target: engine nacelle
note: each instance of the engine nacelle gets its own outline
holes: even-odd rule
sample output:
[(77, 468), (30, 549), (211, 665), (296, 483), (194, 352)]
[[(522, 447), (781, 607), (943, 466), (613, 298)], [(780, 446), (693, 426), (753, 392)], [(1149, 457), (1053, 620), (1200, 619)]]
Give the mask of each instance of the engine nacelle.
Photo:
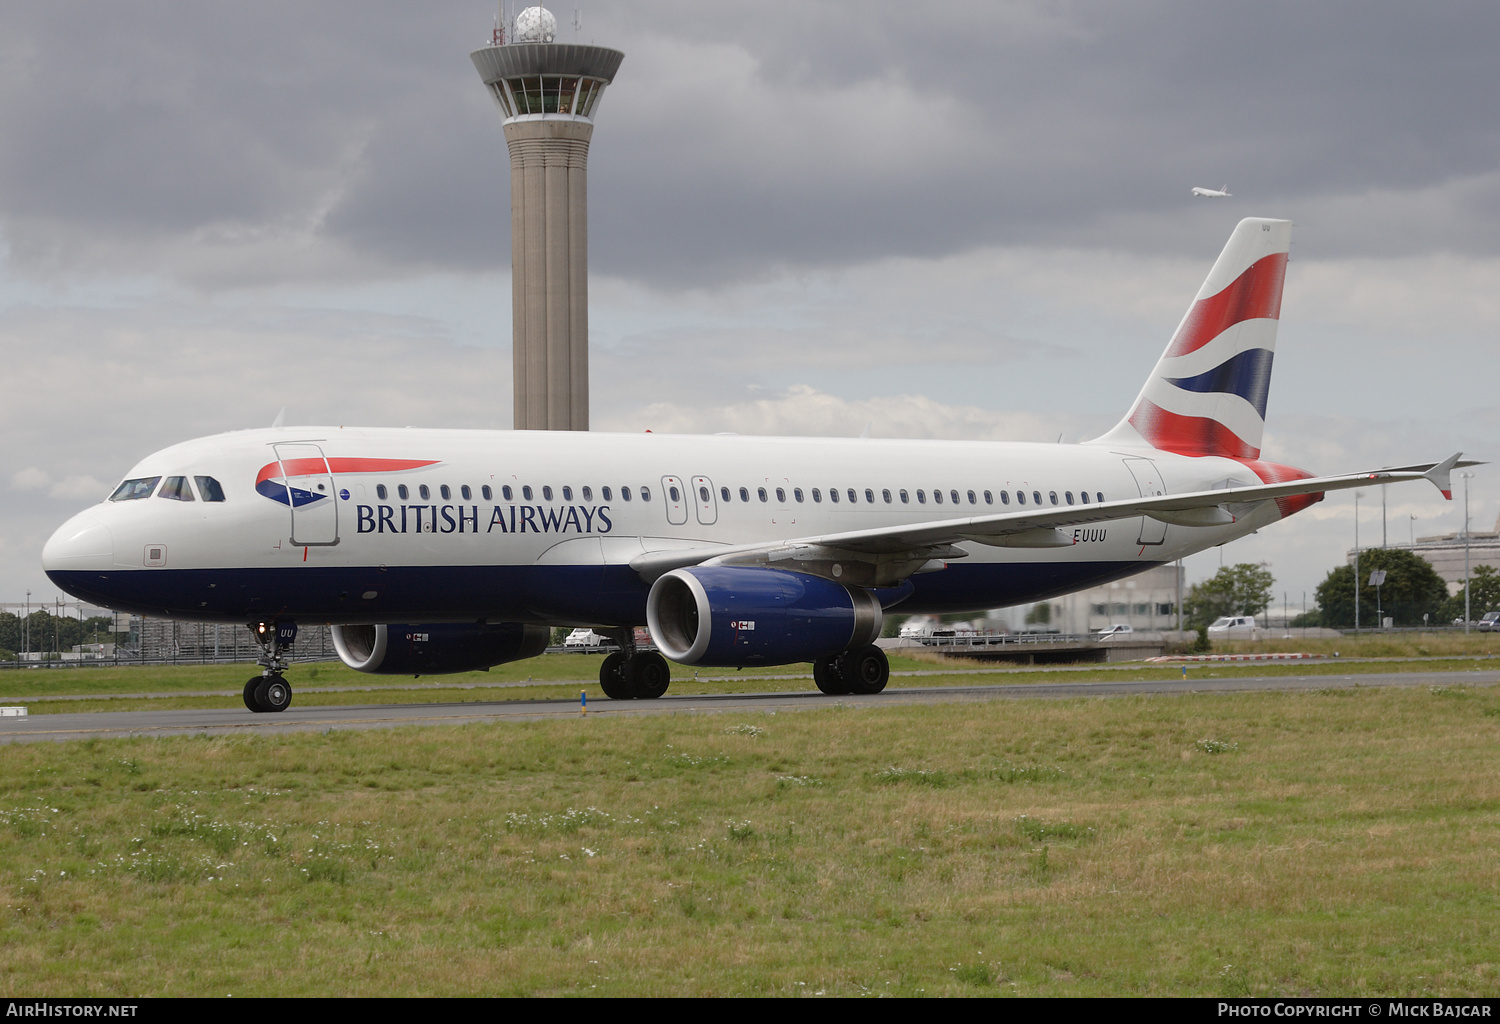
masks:
[(496, 624), (446, 623), (442, 624), (337, 625), (330, 628), (335, 648), (343, 663), (359, 671), (376, 674), (419, 675), (473, 671), (542, 654), (548, 644), (551, 632), (546, 626), (510, 623)]
[(871, 643), (880, 635), (883, 622), (882, 605), (870, 591), (847, 587), (824, 578), (777, 569), (753, 567), (688, 567), (667, 572), (652, 585), (647, 604), (647, 618), (652, 638), (663, 655), (679, 663), (718, 666), (780, 664), (817, 659)]

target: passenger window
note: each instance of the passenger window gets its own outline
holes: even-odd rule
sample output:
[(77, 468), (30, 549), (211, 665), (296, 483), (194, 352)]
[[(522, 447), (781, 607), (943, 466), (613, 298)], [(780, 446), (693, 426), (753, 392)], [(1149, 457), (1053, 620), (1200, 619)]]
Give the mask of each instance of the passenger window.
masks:
[(952, 503), (956, 505), (960, 503), (959, 491), (954, 490), (949, 491)]
[(944, 499), (943, 494), (940, 489), (935, 489), (933, 493), (933, 499), (936, 504), (942, 504)]
[(830, 488), (828, 493), (830, 501), (837, 504), (840, 500), (840, 496), (839, 491), (835, 488)]
[(472, 491), (469, 485), (461, 485), (461, 495), (464, 500), (472, 500)]
[(1074, 503), (1074, 497), (1072, 491), (1067, 491), (1064, 496), (1067, 504), (1071, 507)]
[(1105, 503), (1105, 498), (1102, 492), (1097, 492), (1096, 496), (1098, 503)]
[(920, 489), (917, 489), (916, 493), (918, 504), (926, 504), (926, 496), (924, 490)]
[(909, 494), (905, 489), (901, 489), (899, 492), (900, 501), (904, 504), (909, 502)]
[(1059, 501), (1057, 492), (1051, 491), (1049, 494), (1050, 503), (1055, 506), (1057, 505)]
[(1039, 491), (1033, 491), (1032, 497), (1033, 503), (1039, 506), (1042, 504), (1041, 496)]
[(892, 496), (889, 489), (882, 489), (882, 496), (884, 503), (888, 504), (892, 503)]
[(721, 486), (721, 499), (725, 502), (731, 502), (731, 494), (729, 488), (726, 486)]
[(611, 488), (606, 485), (601, 488), (602, 497), (604, 501), (608, 501), (612, 500), (612, 495)]
[(171, 476), (166, 479), (159, 492), (160, 497), (181, 501), (190, 502), (196, 500), (185, 476)]
[(383, 484), (376, 485), (376, 492), (378, 500), (387, 500), (388, 494), (387, 487)]
[(622, 500), (628, 502), (632, 500), (630, 487), (626, 486), (622, 486), (621, 491), (621, 496)]
[(857, 496), (856, 491), (852, 488), (847, 489), (847, 495), (850, 503), (857, 503)]
[(705, 486), (700, 486), (699, 491), (699, 496), (701, 501), (706, 504), (710, 501), (710, 494), (709, 489)]
[(815, 503), (820, 503), (822, 500), (821, 491), (817, 488), (813, 488), (811, 491), (812, 498)]
[(739, 487), (739, 494), (741, 502), (749, 502), (749, 493), (747, 487)]
[(542, 489), (543, 500), (551, 502), (553, 499), (553, 492), (550, 485), (544, 485)]
[(510, 485), (502, 485), (502, 493), (504, 500), (508, 501), (513, 500), (513, 491)]
[(768, 496), (766, 488), (762, 487), (757, 489), (757, 494), (760, 501), (764, 503), (768, 500)]
[(116, 501), (136, 500), (149, 498), (152, 494), (157, 483), (161, 480), (160, 476), (146, 478), (138, 478), (122, 482), (113, 493), (109, 500)]
[(786, 504), (786, 499), (785, 490), (779, 487), (775, 489), (777, 498), (779, 504)]
[(972, 489), (967, 492), (968, 503), (972, 505), (977, 504), (977, 500), (975, 492)]
[(1017, 490), (1016, 494), (1018, 505), (1026, 505), (1026, 496), (1024, 491)]
[(1089, 504), (1089, 497), (1086, 491), (1081, 491), (1080, 495), (1082, 503), (1086, 505)]
[(533, 497), (533, 492), (530, 485), (523, 485), (522, 490), (523, 500), (530, 501)]
[(408, 487), (403, 484), (398, 486), (398, 494), (401, 500), (406, 500), (409, 498), (409, 494)]
[(1000, 491), (1000, 500), (1002, 505), (1009, 505), (1010, 503), (1009, 492), (1004, 490)]
[(640, 498), (643, 502), (651, 502), (651, 493), (648, 486), (641, 486), (639, 490)]
[(588, 502), (593, 500), (592, 487), (585, 484), (581, 489), (582, 500)]
[(222, 487), (216, 479), (210, 476), (195, 476), (195, 480), (202, 499), (206, 502), (221, 502), (225, 501)]
[(994, 500), (993, 495), (991, 491), (985, 489), (984, 494), (985, 503), (988, 505), (994, 505)]
[(419, 485), (419, 495), (422, 500), (428, 500), (430, 497), (430, 488), (426, 485)]
[[(675, 485), (669, 487), (669, 493), (671, 501), (675, 503), (681, 501), (679, 489)], [(643, 500), (648, 500), (645, 496), (645, 491), (643, 487)]]
[(570, 486), (564, 486), (562, 490), (563, 501), (572, 501), (572, 490)]
[(446, 501), (451, 499), (451, 490), (449, 485), (441, 485), (440, 490), (441, 498)]
[(804, 492), (799, 488), (794, 488), (793, 494), (796, 502), (801, 503), (804, 501)]
[(493, 491), (489, 485), (482, 485), (481, 492), (482, 498), (487, 501), (492, 500)]

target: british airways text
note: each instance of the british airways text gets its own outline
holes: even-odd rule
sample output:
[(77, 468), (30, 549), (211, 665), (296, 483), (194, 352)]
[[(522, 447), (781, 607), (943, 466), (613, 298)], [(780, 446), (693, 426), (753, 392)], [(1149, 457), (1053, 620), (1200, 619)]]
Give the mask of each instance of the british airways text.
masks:
[(491, 533), (497, 530), (502, 533), (609, 533), (614, 525), (609, 516), (610, 506), (546, 506), (524, 505), (493, 506), (486, 523), (478, 505), (356, 505), (358, 533)]

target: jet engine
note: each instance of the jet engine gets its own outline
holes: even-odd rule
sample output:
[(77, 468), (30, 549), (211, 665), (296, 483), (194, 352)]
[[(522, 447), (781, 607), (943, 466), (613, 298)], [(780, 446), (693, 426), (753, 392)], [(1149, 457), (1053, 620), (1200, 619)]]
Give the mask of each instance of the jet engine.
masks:
[(771, 568), (727, 567), (689, 567), (670, 571), (654, 582), (647, 601), (647, 620), (653, 640), (665, 656), (680, 663), (713, 666), (774, 665), (822, 658), (872, 643), (880, 634), (883, 621), (882, 605), (870, 591), (845, 586), (817, 576)]
[(330, 629), (337, 654), (346, 665), (359, 671), (376, 674), (409, 675), (441, 674), (480, 670), (496, 665), (540, 655), (548, 644), (550, 632), (545, 626), (513, 623), (494, 624), (446, 623), (442, 624), (335, 625)]

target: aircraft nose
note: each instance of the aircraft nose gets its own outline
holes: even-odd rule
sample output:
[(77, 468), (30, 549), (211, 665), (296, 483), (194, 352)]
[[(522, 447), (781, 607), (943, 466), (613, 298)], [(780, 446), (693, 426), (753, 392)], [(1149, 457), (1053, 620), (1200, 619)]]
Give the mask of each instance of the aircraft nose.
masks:
[(94, 571), (107, 571), (113, 567), (113, 538), (108, 526), (87, 514), (79, 514), (62, 525), (43, 546), (42, 557), (43, 567), (45, 572)]

